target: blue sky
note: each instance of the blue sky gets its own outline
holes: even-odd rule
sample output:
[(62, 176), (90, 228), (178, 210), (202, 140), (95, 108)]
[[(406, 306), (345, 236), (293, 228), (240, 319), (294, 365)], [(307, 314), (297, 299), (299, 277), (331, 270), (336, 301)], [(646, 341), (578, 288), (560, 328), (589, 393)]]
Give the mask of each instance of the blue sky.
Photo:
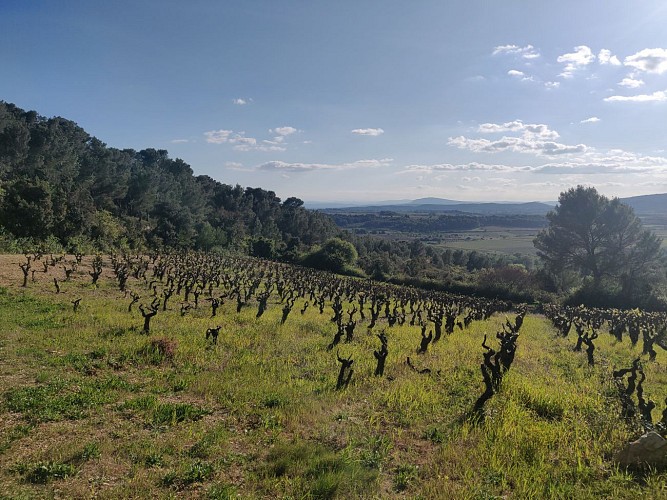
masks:
[(656, 0), (636, 2), (609, 0), (543, 2), (509, 1), (293, 1), (115, 0), (111, 2), (32, 0), (0, 1), (0, 99), (44, 115), (68, 117), (113, 148), (159, 148), (189, 163), (197, 174), (206, 174), (222, 182), (274, 190), (280, 197), (297, 196), (308, 201), (371, 201), (432, 196), (464, 200), (555, 200), (560, 192), (576, 184), (592, 185), (611, 197), (667, 192), (667, 2)]

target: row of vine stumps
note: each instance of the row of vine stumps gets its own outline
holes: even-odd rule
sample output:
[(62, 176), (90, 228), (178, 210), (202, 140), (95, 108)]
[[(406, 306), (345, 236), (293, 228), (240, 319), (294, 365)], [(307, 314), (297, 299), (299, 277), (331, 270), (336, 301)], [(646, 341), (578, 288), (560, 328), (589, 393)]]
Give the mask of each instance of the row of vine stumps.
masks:
[[(380, 342), (368, 355), (374, 358), (374, 377), (384, 377), (387, 359), (391, 349), (391, 327), (407, 324), (415, 328), (414, 356), (405, 356), (405, 364), (416, 373), (429, 376), (433, 370), (425, 364), (423, 355), (456, 330), (464, 331), (475, 321), (487, 320), (495, 314), (515, 315), (512, 320), (506, 316), (501, 330), (495, 333), (496, 345), (485, 334), (481, 346), (483, 350), (480, 368), (483, 391), (467, 414), (466, 420), (475, 425), (483, 423), (486, 417), (485, 406), (492, 397), (501, 391), (504, 377), (514, 362), (520, 330), (529, 307), (498, 300), (490, 300), (389, 285), (368, 280), (345, 278), (322, 272), (247, 258), (188, 253), (165, 255), (156, 253), (148, 255), (110, 255), (111, 270), (118, 289), (128, 301), (127, 311), (131, 313), (135, 304), (144, 319), (139, 331), (150, 335), (152, 319), (168, 309), (169, 302), (179, 300), (180, 314), (186, 316), (194, 311), (210, 310), (211, 325), (204, 333), (209, 349), (216, 349), (222, 327), (214, 321), (221, 306), (227, 302), (234, 304), (238, 314), (245, 308), (256, 307), (256, 320), (268, 310), (270, 297), (276, 296), (281, 309), (280, 324), (286, 324), (292, 314), (303, 314), (312, 307), (335, 325), (335, 335), (320, 347), (334, 355), (337, 368), (332, 374), (332, 387), (339, 391), (345, 391), (353, 381), (355, 359), (345, 352), (345, 345), (353, 343), (362, 324), (366, 335), (375, 335)], [(620, 343), (628, 337), (633, 347), (642, 341), (642, 357), (613, 371), (624, 422), (639, 434), (639, 439), (618, 454), (617, 461), (623, 465), (664, 465), (667, 452), (667, 399), (660, 420), (655, 421), (651, 413), (658, 405), (644, 394), (642, 362), (656, 362), (656, 345), (667, 350), (667, 314), (544, 305), (539, 309), (552, 323), (559, 337), (568, 340), (573, 329), (576, 335), (572, 351), (585, 353), (588, 365), (595, 367), (605, 358), (596, 349), (595, 343), (605, 329)], [(79, 267), (84, 266), (82, 253), (73, 258), (35, 253), (25, 255), (26, 261), (20, 264), (23, 288), (36, 279), (36, 273), (62, 269), (61, 277), (53, 277), (55, 292), (60, 294), (62, 285), (70, 280)], [(92, 286), (96, 286), (103, 273), (104, 258), (95, 255), (88, 271)], [(130, 276), (139, 284), (141, 289), (130, 289)], [(76, 313), (81, 304), (81, 297), (71, 302)]]

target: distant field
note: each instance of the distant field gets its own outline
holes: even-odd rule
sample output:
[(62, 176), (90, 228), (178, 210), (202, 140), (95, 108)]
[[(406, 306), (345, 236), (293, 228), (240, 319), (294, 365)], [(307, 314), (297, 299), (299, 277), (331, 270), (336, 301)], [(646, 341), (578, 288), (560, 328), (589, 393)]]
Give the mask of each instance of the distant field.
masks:
[[(437, 246), (467, 250), (488, 251), (512, 254), (519, 253), (525, 255), (537, 256), (537, 252), (533, 244), (533, 240), (538, 233), (538, 229), (530, 229), (486, 228), (488, 229), (461, 232), (451, 235), (445, 235)], [(647, 228), (652, 230), (663, 239), (662, 248), (667, 250), (667, 227), (647, 225)]]
[(533, 245), (533, 241), (538, 231), (533, 229), (525, 230), (521, 230), (497, 228), (491, 228), (486, 230), (482, 230), (459, 233), (454, 237), (448, 238), (444, 240), (443, 244), (438, 246), (468, 250), (491, 251), (512, 254), (519, 253), (525, 255), (530, 255), (537, 256), (536, 251)]

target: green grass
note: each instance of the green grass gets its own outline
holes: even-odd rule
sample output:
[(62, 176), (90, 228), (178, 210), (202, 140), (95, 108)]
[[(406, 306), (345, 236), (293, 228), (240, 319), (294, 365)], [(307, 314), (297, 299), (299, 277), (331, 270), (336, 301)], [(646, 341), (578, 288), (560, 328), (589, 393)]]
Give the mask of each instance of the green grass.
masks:
[[(335, 350), (325, 350), (335, 333), (329, 306), (321, 316), (313, 305), (301, 316), (302, 299), (298, 299), (286, 324), (280, 325), (281, 306), (273, 295), (266, 313), (258, 320), (254, 301), (237, 315), (234, 301), (226, 301), (212, 320), (206, 302), (181, 317), (177, 297), (171, 298), (169, 310), (152, 318), (150, 336), (140, 332), (143, 321), (136, 307), (128, 314), (128, 301), (109, 278), (100, 280), (100, 288), (91, 288), (83, 269), (55, 295), (47, 279), (21, 290), (19, 277), (0, 291), (0, 438), (0, 491), (11, 499), (59, 496), (112, 498), (145, 497), (260, 498), (650, 498), (663, 497), (667, 482), (664, 471), (650, 470), (638, 474), (617, 468), (612, 456), (637, 435), (623, 423), (610, 371), (629, 364), (641, 351), (602, 332), (596, 344), (596, 366), (589, 367), (584, 353), (571, 352), (575, 338), (559, 338), (545, 318), (529, 314), (519, 337), (515, 363), (504, 378), (500, 391), (487, 403), (484, 422), (476, 426), (465, 419), (483, 388), (480, 370), (483, 334), (493, 336), (505, 319), (502, 314), (441, 339), (423, 355), (416, 355), (420, 334), (419, 327), (377, 325), (387, 331), (389, 351), (384, 377), (374, 377), (373, 350), (379, 348), (378, 338), (365, 332), (368, 320), (357, 325), (354, 342), (339, 344), (341, 356), (354, 358), (354, 374), (347, 390), (334, 390), (339, 367)], [(646, 395), (658, 403), (654, 417), (662, 411), (667, 393), (667, 353), (660, 350), (656, 363), (644, 362)], [(221, 324), (217, 346), (205, 342), (205, 330)], [(130, 278), (130, 288), (149, 298), (145, 283)], [(404, 363), (408, 355), (418, 368), (431, 368), (431, 374), (417, 374)], [(84, 297), (76, 314), (70, 303), (73, 297)]]

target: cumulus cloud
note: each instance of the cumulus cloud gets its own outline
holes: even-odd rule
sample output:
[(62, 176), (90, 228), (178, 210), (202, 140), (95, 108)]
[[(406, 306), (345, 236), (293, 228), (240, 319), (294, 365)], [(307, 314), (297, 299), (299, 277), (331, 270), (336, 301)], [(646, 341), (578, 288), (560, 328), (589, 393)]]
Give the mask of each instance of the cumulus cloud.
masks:
[(596, 123), (601, 121), (600, 118), (594, 116), (581, 121), (579, 122), (583, 124), (590, 123)]
[(584, 144), (572, 145), (567, 145), (534, 137), (509, 137), (505, 136), (498, 140), (492, 141), (485, 139), (473, 139), (461, 136), (449, 138), (448, 144), (461, 149), (466, 149), (475, 152), (481, 152), (494, 153), (508, 151), (533, 154), (540, 156), (551, 156), (586, 152), (587, 148)]
[(630, 77), (627, 77), (617, 84), (621, 86), (628, 88), (637, 88), (641, 86), (645, 83), (643, 80), (639, 79), (635, 79)]
[(552, 81), (548, 81), (544, 84), (547, 89), (555, 89), (559, 87), (560, 87), (560, 82)]
[(603, 65), (607, 65), (620, 66), (621, 63), (617, 56), (613, 55), (610, 50), (606, 49), (602, 49), (598, 54), (598, 59), (599, 63)]
[(540, 57), (539, 52), (531, 45), (527, 45), (522, 47), (515, 45), (503, 45), (494, 47), (492, 55), (509, 54), (513, 55), (517, 55), (525, 59), (531, 60)]
[(361, 129), (355, 129), (351, 130), (351, 133), (356, 135), (371, 136), (378, 136), (383, 134), (384, 130), (381, 128), (365, 128)]
[(301, 172), (331, 170), (348, 170), (364, 168), (376, 168), (390, 165), (393, 160), (388, 157), (383, 159), (377, 159), (359, 160), (351, 163), (335, 164), (311, 163), (291, 163), (280, 161), (272, 161), (261, 164), (257, 167), (259, 170), (283, 172)]
[(645, 94), (630, 96), (622, 96), (616, 95), (605, 98), (604, 101), (609, 102), (662, 102), (667, 101), (667, 91), (657, 91), (650, 94)]
[(588, 46), (582, 45), (574, 47), (574, 52), (561, 55), (557, 58), (557, 62), (565, 64), (564, 71), (559, 75), (565, 78), (573, 78), (574, 72), (591, 64), (596, 58), (591, 49)]
[(635, 68), (637, 70), (649, 73), (660, 74), (667, 72), (667, 49), (661, 48), (656, 48), (650, 49), (646, 48), (624, 59), (624, 65)]
[(518, 136), (504, 136), (496, 140), (491, 140), (483, 138), (470, 138), (462, 136), (449, 138), (448, 144), (461, 149), (465, 149), (475, 152), (481, 152), (494, 153), (507, 151), (533, 154), (539, 156), (552, 156), (585, 152), (589, 149), (584, 144), (572, 145), (562, 144), (554, 141), (559, 138), (559, 134), (544, 124), (531, 124), (523, 123), (520, 119), (500, 124), (486, 123), (479, 125), (478, 132), (486, 134), (495, 133), (518, 133)]
[(251, 99), (237, 98), (232, 100), (233, 104), (241, 106), (248, 104), (249, 101), (251, 101)]
[(556, 139), (560, 136), (556, 131), (552, 130), (545, 124), (527, 124), (520, 120), (515, 120), (510, 122), (506, 122), (502, 124), (486, 123), (480, 124), (477, 132), (484, 133), (522, 132), (525, 135), (534, 135), (543, 138)]

